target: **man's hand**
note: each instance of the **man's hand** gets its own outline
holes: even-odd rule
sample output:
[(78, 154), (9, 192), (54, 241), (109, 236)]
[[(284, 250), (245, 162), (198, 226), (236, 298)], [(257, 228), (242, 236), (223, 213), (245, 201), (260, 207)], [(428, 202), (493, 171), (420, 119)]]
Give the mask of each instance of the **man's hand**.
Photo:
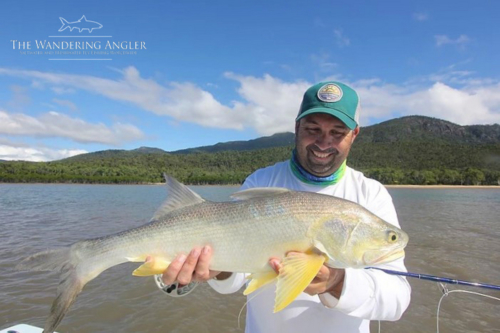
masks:
[(202, 248), (197, 247), (192, 249), (192, 250), (187, 256), (184, 254), (180, 254), (174, 259), (163, 273), (162, 279), (164, 283), (168, 285), (173, 283), (176, 281), (183, 285), (188, 285), (191, 281), (200, 282), (204, 282), (216, 276), (221, 272), (215, 271), (209, 269), (211, 259), (213, 254), (210, 246), (206, 246)]
[[(344, 269), (337, 269), (328, 267), (323, 265), (314, 279), (304, 291), (306, 293), (310, 295), (315, 295), (324, 293), (328, 292), (338, 299), (340, 297), (342, 290), (344, 281), (345, 271)], [(281, 261), (276, 258), (270, 258), (269, 263), (274, 270), (278, 273), (281, 267)], [(299, 252), (289, 252), (286, 256), (302, 256), (306, 254)]]

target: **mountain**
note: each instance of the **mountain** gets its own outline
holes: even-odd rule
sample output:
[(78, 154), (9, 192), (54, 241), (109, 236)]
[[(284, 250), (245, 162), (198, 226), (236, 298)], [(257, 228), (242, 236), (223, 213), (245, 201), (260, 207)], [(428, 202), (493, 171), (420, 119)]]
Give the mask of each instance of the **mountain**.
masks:
[[(361, 128), (360, 133), (355, 143), (373, 143), (414, 142), (435, 142), (459, 144), (489, 144), (500, 143), (500, 124), (486, 125), (479, 125), (461, 126), (445, 120), (423, 116), (407, 116), (390, 120), (377, 124)], [(171, 154), (184, 154), (201, 152), (238, 151), (252, 150), (293, 145), (295, 137), (294, 133), (286, 132), (247, 141), (235, 141), (174, 151)]]
[[(364, 143), (400, 143), (405, 142), (414, 143), (419, 142), (457, 144), (491, 144), (500, 143), (500, 125), (496, 124), (490, 125), (480, 125), (462, 126), (444, 120), (422, 116), (405, 116), (362, 128), (354, 146)], [(277, 147), (288, 147), (294, 145), (295, 133), (285, 132), (246, 141), (234, 141), (218, 143), (214, 145), (204, 146), (168, 152), (158, 148), (142, 147), (131, 150), (107, 150), (74, 156), (68, 159), (88, 159), (117, 156), (131, 156), (135, 154), (170, 154), (177, 155), (199, 153), (211, 153), (227, 151), (249, 151)]]
[[(420, 116), (408, 116), (362, 128), (349, 156), (348, 165), (385, 184), (500, 184), (500, 124), (463, 126), (439, 119)], [(294, 142), (294, 133), (281, 133), (248, 141), (237, 141), (170, 152), (166, 152), (158, 148), (142, 147), (132, 150), (108, 150), (79, 155), (58, 161), (46, 162), (6, 161), (0, 163), (0, 182), (38, 182), (101, 183), (156, 183), (162, 181), (162, 173), (165, 172), (188, 184), (240, 184), (252, 171), (289, 158)]]
[(168, 152), (158, 148), (146, 147), (145, 148), (144, 146), (133, 150), (130, 151), (133, 152), (144, 154), (164, 154)]
[(111, 149), (107, 150), (99, 151), (88, 153), (82, 154), (67, 158), (60, 160), (61, 161), (65, 161), (69, 160), (74, 161), (95, 159), (106, 158), (112, 158), (118, 156), (126, 155), (130, 155), (132, 151), (114, 149)]
[(444, 120), (422, 116), (407, 116), (390, 120), (374, 125), (362, 127), (356, 142), (420, 142), (424, 141), (431, 142), (442, 142), (458, 144), (487, 144), (500, 143), (500, 124), (486, 125), (479, 125), (461, 126)]
[[(449, 167), (464, 168), (471, 163), (472, 158), (480, 159), (472, 165), (496, 170), (500, 157), (495, 153), (500, 145), (500, 124), (461, 126), (444, 120), (422, 116), (405, 116), (362, 128), (351, 151), (350, 164), (358, 168), (395, 167), (403, 169), (415, 168), (424, 169), (439, 165)], [(165, 155), (170, 156), (181, 156), (188, 155), (243, 152), (275, 148), (285, 148), (289, 150), (294, 146), (295, 133), (285, 132), (246, 141), (234, 141), (168, 152), (158, 148), (142, 147), (131, 150), (108, 150), (79, 155), (62, 160), (62, 162), (72, 161), (80, 161), (136, 159), (140, 156), (156, 155), (160, 157)]]
[(271, 136), (261, 137), (256, 139), (245, 141), (233, 141), (222, 143), (218, 143), (214, 145), (179, 150), (171, 152), (173, 154), (185, 154), (201, 152), (209, 152), (211, 153), (221, 151), (244, 151), (277, 147), (282, 147), (294, 144), (294, 134), (289, 132), (278, 133)]

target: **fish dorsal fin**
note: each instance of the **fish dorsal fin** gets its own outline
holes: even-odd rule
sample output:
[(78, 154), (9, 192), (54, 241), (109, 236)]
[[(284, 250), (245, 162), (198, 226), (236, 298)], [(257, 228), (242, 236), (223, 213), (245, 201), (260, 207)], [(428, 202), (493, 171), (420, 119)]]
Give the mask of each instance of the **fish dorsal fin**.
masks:
[(284, 193), (290, 192), (291, 190), (285, 188), (273, 187), (266, 187), (268, 188), (263, 187), (261, 188), (257, 187), (236, 192), (231, 195), (231, 198), (238, 200), (246, 200), (254, 198), (272, 196)]
[(152, 220), (158, 219), (163, 216), (177, 209), (201, 203), (206, 201), (196, 193), (183, 184), (179, 182), (174, 178), (164, 174), (168, 195), (166, 200), (155, 213)]
[(287, 256), (283, 259), (277, 282), (274, 313), (279, 312), (292, 302), (312, 281), (319, 271), (326, 259), (324, 255), (314, 253), (312, 252), (304, 253), (299, 255)]

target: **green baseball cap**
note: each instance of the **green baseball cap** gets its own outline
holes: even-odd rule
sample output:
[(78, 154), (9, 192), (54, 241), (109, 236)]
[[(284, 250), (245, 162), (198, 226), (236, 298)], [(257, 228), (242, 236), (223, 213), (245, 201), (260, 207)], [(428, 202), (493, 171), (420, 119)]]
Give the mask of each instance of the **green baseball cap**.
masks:
[(315, 113), (324, 113), (329, 114), (341, 120), (349, 128), (353, 130), (358, 126), (359, 118), (359, 99), (357, 93), (351, 88), (343, 83), (332, 81), (327, 81), (316, 84), (309, 88), (305, 93), (296, 120), (297, 121), (306, 116)]

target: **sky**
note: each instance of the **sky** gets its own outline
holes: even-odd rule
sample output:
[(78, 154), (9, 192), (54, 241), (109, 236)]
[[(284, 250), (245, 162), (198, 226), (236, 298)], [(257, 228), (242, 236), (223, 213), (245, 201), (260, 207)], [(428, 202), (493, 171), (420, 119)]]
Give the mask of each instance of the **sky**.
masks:
[(92, 1), (42, 1), (4, 0), (0, 17), (0, 160), (51, 161), (89, 152), (111, 149), (133, 149), (143, 146), (154, 147), (169, 151), (239, 140), (248, 140), (294, 129), (294, 122), (303, 94), (308, 87), (320, 81), (335, 80), (351, 85), (358, 93), (361, 101), (360, 128), (407, 115), (425, 115), (463, 125), (500, 123), (500, 1), (356, 1), (234, 1)]

